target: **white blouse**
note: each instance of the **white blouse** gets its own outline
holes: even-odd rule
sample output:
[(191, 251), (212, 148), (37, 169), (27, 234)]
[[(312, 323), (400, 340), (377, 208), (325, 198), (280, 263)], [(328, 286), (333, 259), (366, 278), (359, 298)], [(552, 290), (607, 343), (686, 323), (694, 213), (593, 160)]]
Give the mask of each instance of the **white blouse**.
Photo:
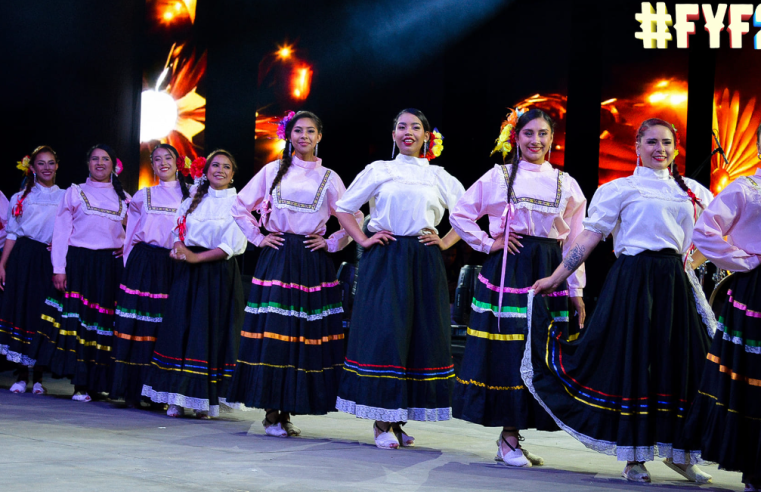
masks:
[[(585, 229), (602, 234), (603, 238), (613, 234), (615, 256), (634, 255), (647, 250), (654, 251), (665, 249), (672, 249), (682, 254), (686, 253), (692, 242), (692, 236), (695, 220), (696, 207), (698, 216), (702, 213), (702, 208), (693, 206), (691, 199), (677, 184), (667, 169), (655, 170), (642, 166), (636, 168), (632, 176), (617, 179), (603, 185), (596, 192), (589, 207), (588, 216), (583, 222)], [(695, 194), (705, 207), (714, 198), (710, 191), (692, 179), (684, 178), (685, 183)]]
[(8, 200), (2, 192), (0, 192), (0, 250), (2, 250), (4, 246), (6, 239), (9, 216), (11, 212)]
[[(202, 247), (210, 250), (219, 248), (227, 253), (227, 260), (233, 256), (242, 254), (246, 248), (247, 240), (233, 219), (230, 211), (237, 195), (235, 187), (217, 191), (210, 187), (207, 194), (201, 201), (193, 212), (186, 217), (186, 226), (187, 230), (184, 244), (189, 247), (193, 246)], [(183, 201), (175, 216), (175, 225), (184, 216), (192, 201), (192, 192), (191, 196)], [(176, 226), (173, 232), (176, 241), (179, 241), (179, 234)]]
[(384, 230), (400, 236), (416, 236), (422, 234), (423, 230), (429, 230), (438, 233), (436, 226), (441, 222), (445, 209), (452, 209), (465, 191), (463, 185), (440, 166), (430, 165), (426, 159), (407, 156), (400, 154), (392, 161), (377, 161), (370, 164), (357, 176), (336, 205), (336, 211), (353, 214), (358, 211), (363, 204), (369, 202), (371, 219), (368, 225), (369, 230), (373, 232)]
[[(49, 188), (36, 183), (22, 202), (22, 215), (15, 217), (10, 212), (7, 239), (16, 240), (20, 237), (25, 237), (46, 244), (50, 244), (52, 240), (53, 228), (58, 207), (66, 191), (55, 185)], [(23, 193), (23, 191), (13, 195), (10, 202), (11, 208), (15, 207)]]

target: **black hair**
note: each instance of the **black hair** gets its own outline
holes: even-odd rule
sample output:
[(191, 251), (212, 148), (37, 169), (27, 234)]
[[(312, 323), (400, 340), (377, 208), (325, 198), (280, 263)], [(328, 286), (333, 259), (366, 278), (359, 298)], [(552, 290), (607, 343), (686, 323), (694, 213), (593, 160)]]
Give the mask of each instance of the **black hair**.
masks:
[(112, 171), (111, 180), (115, 191), (120, 200), (126, 201), (126, 196), (121, 183), (116, 173), (117, 157), (115, 150), (107, 144), (97, 144), (88, 150), (86, 160), (88, 165), (93, 152), (97, 149), (105, 151), (108, 155), (112, 163)]
[[(185, 215), (186, 216), (191, 214), (197, 207), (208, 192), (210, 186), (210, 182), (207, 178), (197, 187), (193, 197), (193, 199)], [(238, 168), (235, 160), (231, 153), (222, 149), (217, 149), (208, 155), (203, 171), (203, 175), (206, 175), (214, 157), (218, 155), (225, 155), (231, 162), (233, 170), (233, 173), (237, 172)]]
[(173, 155), (175, 159), (176, 169), (176, 176), (179, 182), (183, 200), (184, 199), (189, 197), (189, 190), (187, 184), (185, 180), (185, 176), (179, 171), (180, 161), (179, 163), (180, 158), (179, 154), (175, 147), (170, 144), (166, 143), (161, 143), (154, 148), (151, 152), (150, 156), (151, 160), (151, 166), (153, 159), (154, 153), (159, 149), (165, 149), (170, 151)]
[(296, 122), (301, 119), (308, 118), (313, 120), (317, 128), (318, 134), (321, 134), (323, 130), (323, 124), (319, 117), (313, 113), (308, 111), (299, 111), (294, 116), (286, 125), (285, 132), (285, 144), (277, 173), (270, 188), (270, 194), (272, 194), (275, 188), (282, 178), (287, 172), (292, 162), (292, 155), (290, 151), (291, 145), (291, 133)]
[(33, 167), (37, 156), (42, 153), (47, 152), (52, 154), (57, 165), (59, 161), (57, 154), (50, 146), (43, 145), (36, 147), (30, 156), (29, 161), (30, 171), (27, 171), (22, 181), (20, 188), (24, 190), (22, 195), (18, 199), (13, 212), (14, 216), (20, 216), (23, 212), (23, 201), (31, 191), (35, 183)]
[(518, 164), (520, 160), (518, 153), (519, 145), (518, 140), (518, 136), (520, 132), (527, 124), (536, 119), (544, 119), (548, 124), (551, 130), (551, 132), (554, 136), (555, 124), (553, 119), (545, 112), (538, 108), (534, 108), (526, 112), (518, 118), (515, 130), (516, 140), (512, 154), (511, 162), (512, 166), (511, 172), (509, 176), (507, 190), (508, 204), (513, 191), (515, 178), (518, 171)]

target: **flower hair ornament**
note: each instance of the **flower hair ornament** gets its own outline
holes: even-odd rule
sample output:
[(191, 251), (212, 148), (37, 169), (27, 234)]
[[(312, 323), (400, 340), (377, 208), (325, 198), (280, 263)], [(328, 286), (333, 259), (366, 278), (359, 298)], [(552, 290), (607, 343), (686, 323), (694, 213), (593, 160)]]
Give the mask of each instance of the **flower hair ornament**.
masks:
[(183, 176), (188, 177), (190, 173), (193, 161), (187, 156), (183, 156), (181, 160), (182, 164), (179, 166), (178, 170)]
[(516, 144), (517, 138), (515, 129), (519, 118), (524, 114), (524, 111), (508, 108), (509, 112), (504, 122), (502, 123), (500, 135), (496, 141), (496, 145), (490, 154), (490, 156), (497, 152), (501, 152), (504, 160), (513, 149)]
[(116, 160), (115, 171), (114, 171), (117, 176), (120, 175), (123, 170), (123, 164), (121, 160), (117, 158)]
[(674, 158), (676, 158), (679, 154), (678, 147), (680, 143), (680, 139), (678, 131), (674, 124), (671, 124), (671, 128), (675, 137), (675, 141), (674, 145), (675, 149)]
[(185, 156), (183, 160), (185, 162), (179, 171), (186, 177), (189, 175), (194, 181), (194, 185), (199, 186), (206, 178), (203, 172), (206, 162), (206, 157), (200, 156), (191, 161), (189, 157)]
[(16, 168), (20, 170), (26, 175), (32, 174), (33, 170), (32, 172), (30, 157), (27, 155), (28, 156), (24, 156), (22, 160), (17, 162), (17, 164)]
[(443, 149), (443, 135), (439, 132), (437, 128), (434, 128), (430, 135), (429, 142), (426, 142), (426, 149), (424, 156), (428, 161), (430, 161), (440, 156)]
[(294, 118), (296, 113), (292, 111), (288, 111), (285, 116), (278, 124), (276, 133), (279, 139), (286, 140), (287, 137), (286, 132), (286, 128), (289, 122)]

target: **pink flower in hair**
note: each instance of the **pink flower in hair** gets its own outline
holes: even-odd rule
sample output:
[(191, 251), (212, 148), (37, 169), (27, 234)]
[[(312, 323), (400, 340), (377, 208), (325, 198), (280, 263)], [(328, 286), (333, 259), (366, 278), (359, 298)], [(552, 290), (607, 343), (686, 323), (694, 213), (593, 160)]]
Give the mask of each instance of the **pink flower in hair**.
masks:
[(116, 160), (115, 173), (117, 176), (120, 175), (123, 170), (123, 165), (121, 160), (117, 158)]
[(278, 123), (277, 134), (278, 138), (282, 140), (286, 140), (286, 128), (288, 123), (294, 118), (296, 112), (289, 111), (283, 119)]

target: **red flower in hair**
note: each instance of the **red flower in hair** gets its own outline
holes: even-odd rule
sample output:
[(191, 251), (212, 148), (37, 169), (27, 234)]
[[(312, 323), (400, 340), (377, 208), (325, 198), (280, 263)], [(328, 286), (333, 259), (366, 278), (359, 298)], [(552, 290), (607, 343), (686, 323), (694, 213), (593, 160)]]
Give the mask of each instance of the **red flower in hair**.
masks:
[(206, 158), (201, 156), (192, 161), (189, 173), (192, 178), (195, 179), (199, 178), (203, 175), (203, 171), (206, 164)]

